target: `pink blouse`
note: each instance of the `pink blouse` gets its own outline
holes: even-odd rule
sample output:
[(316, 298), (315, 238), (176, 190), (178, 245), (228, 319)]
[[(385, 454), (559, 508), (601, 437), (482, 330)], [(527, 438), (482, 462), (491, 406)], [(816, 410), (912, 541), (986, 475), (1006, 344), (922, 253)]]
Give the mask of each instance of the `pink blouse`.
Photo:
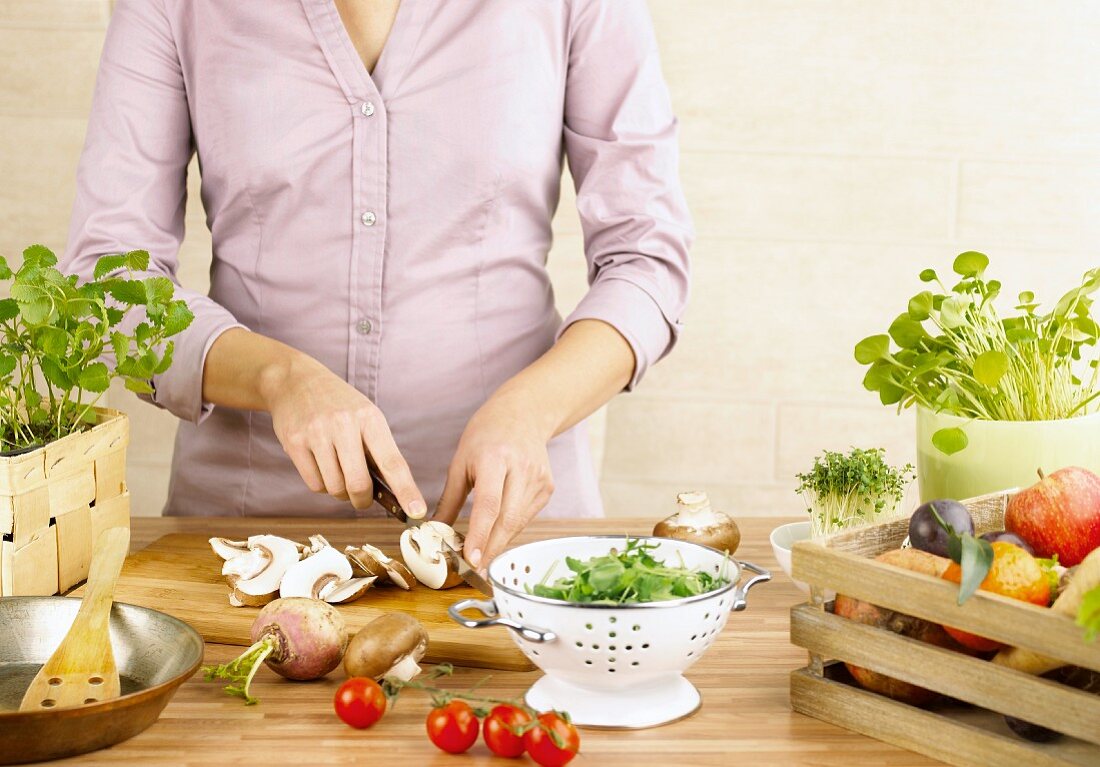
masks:
[[(151, 252), (151, 272), (174, 277), (184, 226), (187, 164), (197, 150), (213, 251), (210, 296), (181, 289), (196, 317), (177, 341), (174, 366), (154, 379), (154, 402), (183, 418), (176, 442), (168, 515), (354, 515), (351, 505), (309, 492), (276, 440), (268, 414), (210, 407), (201, 397), (201, 372), (209, 345), (226, 329), (243, 326), (301, 349), (343, 376), (381, 408), (431, 507), (439, 495), (449, 461), (468, 418), (500, 384), (546, 351), (564, 326), (581, 318), (598, 318), (616, 327), (634, 348), (637, 378), (674, 343), (687, 297), (690, 220), (678, 181), (676, 131), (645, 0), (404, 0), (374, 74), (366, 72), (331, 0), (118, 0), (105, 41), (78, 182), (65, 266), (87, 276), (101, 254), (141, 248)], [(546, 267), (564, 153), (575, 181), (591, 290), (564, 323), (556, 311)], [(556, 491), (546, 515), (593, 516), (601, 512), (584, 426), (559, 435), (549, 446)]]

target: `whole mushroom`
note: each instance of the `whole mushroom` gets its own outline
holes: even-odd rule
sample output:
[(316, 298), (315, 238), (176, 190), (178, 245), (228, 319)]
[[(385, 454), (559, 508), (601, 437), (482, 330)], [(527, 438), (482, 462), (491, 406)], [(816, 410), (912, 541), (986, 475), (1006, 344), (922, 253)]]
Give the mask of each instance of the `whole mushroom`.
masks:
[(702, 544), (732, 555), (738, 548), (741, 536), (738, 526), (729, 516), (724, 513), (713, 510), (706, 493), (697, 491), (681, 493), (677, 496), (677, 512), (656, 525), (653, 532), (654, 536), (670, 538)]
[(407, 528), (402, 534), (400, 540), (401, 555), (406, 564), (418, 581), (429, 588), (436, 589), (447, 589), (462, 583), (462, 578), (452, 565), (444, 549), (445, 545), (457, 552), (461, 550), (463, 539), (455, 530), (445, 523), (434, 521), (427, 521), (416, 527)]
[(388, 676), (407, 681), (421, 673), (419, 662), (423, 657), (428, 647), (428, 635), (419, 621), (404, 613), (392, 612), (381, 615), (362, 628), (349, 642), (343, 661), (346, 674), (350, 677), (367, 677), (380, 681)]

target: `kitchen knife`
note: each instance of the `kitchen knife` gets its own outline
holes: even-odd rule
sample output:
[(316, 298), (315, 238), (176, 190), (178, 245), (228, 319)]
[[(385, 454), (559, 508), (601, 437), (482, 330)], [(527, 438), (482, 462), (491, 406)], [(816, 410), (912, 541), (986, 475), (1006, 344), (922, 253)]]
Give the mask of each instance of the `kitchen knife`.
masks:
[[(388, 514), (409, 528), (420, 527), (421, 520), (409, 517), (402, 507), (396, 496), (382, 477), (374, 463), (368, 458), (368, 466), (374, 489), (375, 501), (384, 508)], [(451, 566), (462, 578), (466, 583), (488, 597), (493, 597), (492, 586), (480, 575), (473, 568), (464, 558), (444, 540), (441, 547)]]

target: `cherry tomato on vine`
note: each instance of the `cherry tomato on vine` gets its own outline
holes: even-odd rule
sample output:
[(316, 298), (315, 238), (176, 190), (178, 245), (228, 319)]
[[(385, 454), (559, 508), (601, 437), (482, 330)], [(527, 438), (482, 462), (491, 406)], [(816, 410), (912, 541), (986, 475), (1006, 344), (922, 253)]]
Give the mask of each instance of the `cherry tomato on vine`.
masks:
[(347, 724), (356, 728), (363, 729), (371, 727), (383, 716), (387, 703), (385, 695), (379, 684), (372, 679), (360, 677), (353, 677), (346, 680), (338, 689), (334, 698), (334, 708), (338, 717)]
[(429, 713), (426, 720), (426, 727), (429, 738), (435, 746), (448, 753), (456, 754), (465, 752), (477, 741), (479, 730), (479, 722), (472, 708), (465, 701), (453, 700), (440, 707), (433, 708)]
[(527, 731), (524, 736), (524, 744), (530, 757), (541, 767), (561, 767), (571, 761), (579, 751), (580, 739), (576, 729), (567, 719), (558, 713), (550, 711), (539, 714), (538, 719), (539, 725)]
[(513, 758), (521, 756), (525, 752), (524, 737), (519, 732), (522, 727), (531, 721), (531, 716), (523, 709), (509, 704), (501, 704), (493, 707), (483, 723), (483, 736), (486, 744), (492, 753), (502, 757)]

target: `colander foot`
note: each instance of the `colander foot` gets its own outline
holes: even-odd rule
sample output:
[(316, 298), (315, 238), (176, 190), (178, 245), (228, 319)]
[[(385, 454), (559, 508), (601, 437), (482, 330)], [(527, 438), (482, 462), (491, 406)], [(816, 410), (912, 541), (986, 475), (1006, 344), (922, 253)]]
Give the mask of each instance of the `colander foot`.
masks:
[(593, 729), (641, 729), (654, 727), (680, 720), (694, 713), (701, 706), (701, 694), (684, 676), (674, 675), (644, 685), (611, 690), (577, 686), (548, 675), (539, 679), (527, 692), (525, 698), (528, 705), (538, 710), (567, 710), (576, 726)]

